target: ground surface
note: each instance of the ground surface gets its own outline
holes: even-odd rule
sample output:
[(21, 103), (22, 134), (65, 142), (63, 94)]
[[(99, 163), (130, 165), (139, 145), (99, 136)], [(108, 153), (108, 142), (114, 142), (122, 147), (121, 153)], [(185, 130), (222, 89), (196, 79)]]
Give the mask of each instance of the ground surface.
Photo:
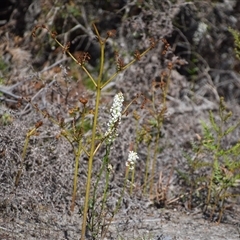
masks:
[[(224, 95), (228, 109), (233, 111), (233, 118), (229, 124), (235, 124), (240, 118), (240, 85), (239, 66), (233, 52), (233, 40), (227, 32), (228, 25), (237, 28), (239, 14), (237, 0), (229, 4), (224, 1), (211, 5), (207, 0), (202, 6), (182, 1), (164, 1), (160, 4), (156, 1), (147, 1), (141, 9), (134, 1), (127, 4), (106, 5), (103, 0), (96, 3), (86, 2), (84, 6), (81, 1), (53, 4), (35, 0), (30, 8), (26, 1), (19, 1), (19, 5), (14, 5), (11, 17), (1, 28), (1, 50), (0, 114), (1, 118), (0, 129), (0, 239), (79, 239), (81, 226), (81, 213), (84, 197), (87, 163), (87, 158), (82, 158), (79, 170), (79, 186), (74, 213), (70, 211), (74, 158), (71, 146), (64, 138), (57, 138), (60, 130), (26, 101), (27, 97), (42, 110), (46, 109), (51, 116), (62, 117), (67, 121), (71, 121), (67, 110), (79, 104), (78, 98), (84, 96), (90, 99), (89, 106), (93, 105), (94, 94), (82, 72), (64, 56), (44, 31), (35, 38), (30, 37), (33, 26), (37, 24), (44, 24), (58, 31), (61, 41), (81, 35), (85, 37), (72, 42), (72, 51), (76, 52), (85, 50), (89, 51), (93, 59), (88, 68), (95, 73), (98, 60), (98, 47), (88, 22), (98, 15), (98, 25), (103, 35), (110, 29), (119, 29), (115, 39), (110, 39), (105, 56), (111, 60), (114, 55), (113, 49), (118, 48), (125, 62), (129, 61), (131, 53), (138, 49), (142, 50), (149, 46), (149, 37), (161, 38), (166, 36), (172, 47), (171, 52), (166, 57), (161, 54), (164, 47), (161, 42), (146, 56), (125, 72), (120, 74), (103, 92), (100, 126), (104, 129), (108, 118), (107, 112), (111, 105), (113, 96), (120, 91), (124, 94), (126, 105), (139, 93), (151, 98), (152, 81), (159, 77), (175, 53), (188, 62), (187, 67), (176, 68), (172, 71), (167, 100), (168, 109), (163, 127), (156, 169), (155, 186), (159, 186), (159, 176), (162, 176), (162, 183), (170, 183), (166, 201), (174, 199), (186, 193), (187, 189), (173, 168), (185, 170), (187, 164), (182, 152), (190, 150), (190, 143), (196, 139), (196, 134), (202, 135), (201, 120), (209, 122), (208, 111), (212, 110), (217, 116), (219, 97)], [(229, 200), (222, 222), (218, 225), (213, 217), (212, 222), (201, 212), (201, 206), (197, 205), (191, 210), (180, 198), (170, 204), (163, 206), (157, 201), (159, 192), (150, 196), (143, 196), (141, 187), (143, 172), (147, 156), (147, 147), (141, 144), (138, 152), (140, 159), (136, 169), (136, 185), (132, 195), (126, 194), (119, 212), (114, 218), (104, 239), (152, 239), (157, 240), (192, 239), (226, 239), (231, 240), (240, 239), (240, 199)], [(130, 110), (129, 116), (124, 117), (119, 132), (119, 136), (114, 145), (111, 160), (113, 171), (111, 175), (111, 191), (108, 207), (110, 212), (121, 190), (129, 146), (135, 141), (134, 133), (136, 124), (132, 116), (133, 110), (137, 110), (142, 122), (148, 117), (149, 113), (134, 106)], [(44, 124), (39, 130), (39, 135), (31, 138), (27, 151), (23, 173), (18, 188), (14, 189), (14, 180), (20, 164), (26, 134), (40, 119)], [(208, 22), (208, 30), (200, 42), (192, 41), (196, 28), (190, 28), (198, 21)], [(226, 145), (230, 146), (240, 140), (240, 130), (238, 127), (232, 136), (226, 140)], [(101, 150), (94, 163), (93, 176), (96, 176), (105, 150)], [(106, 61), (106, 67), (110, 73), (115, 70), (112, 61)], [(25, 24), (19, 25), (19, 14), (25, 15)], [(104, 186), (102, 182), (99, 186), (99, 194)], [(239, 194), (239, 186), (233, 190)], [(77, 32), (72, 28), (78, 25)], [(181, 5), (183, 13), (179, 15)], [(194, 20), (193, 15), (199, 17)]]

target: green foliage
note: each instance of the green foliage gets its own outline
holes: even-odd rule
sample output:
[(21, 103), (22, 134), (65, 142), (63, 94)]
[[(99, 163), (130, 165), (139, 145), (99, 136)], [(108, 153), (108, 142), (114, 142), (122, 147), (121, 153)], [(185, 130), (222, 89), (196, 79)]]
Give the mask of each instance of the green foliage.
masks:
[(220, 222), (224, 211), (224, 204), (227, 198), (228, 198), (232, 195), (230, 190), (235, 187), (237, 182), (239, 179), (240, 159), (238, 157), (240, 144), (236, 143), (229, 147), (226, 143), (228, 142), (227, 137), (237, 129), (240, 125), (240, 121), (233, 126), (228, 126), (228, 123), (232, 115), (231, 111), (228, 111), (225, 105), (223, 98), (221, 98), (220, 101), (218, 113), (220, 120), (210, 112), (209, 117), (210, 122), (211, 126), (207, 127), (205, 124), (204, 129), (204, 146), (212, 157), (211, 160), (212, 164), (211, 169), (211, 176), (208, 180), (208, 193), (207, 198), (205, 203), (205, 207), (204, 211), (208, 212), (210, 206), (211, 206), (210, 217), (214, 217), (213, 216), (217, 210), (219, 213), (218, 221)]
[(0, 85), (3, 85), (5, 80), (4, 80), (3, 76), (6, 74), (7, 74), (9, 67), (3, 59), (0, 59)]
[(3, 59), (0, 59), (0, 71), (4, 72), (5, 74), (7, 70), (8, 69), (8, 65), (6, 63)]
[(68, 15), (73, 15), (71, 16), (77, 17), (81, 16), (81, 12), (80, 12), (78, 7), (76, 5), (72, 4), (71, 5), (67, 5), (67, 11)]
[(231, 28), (229, 28), (230, 33), (232, 34), (234, 38), (235, 48), (236, 57), (240, 60), (240, 32)]
[(11, 115), (7, 113), (5, 113), (1, 115), (0, 118), (0, 125), (8, 125), (12, 123), (13, 119)]
[(240, 149), (240, 142), (235, 143), (228, 147), (228, 139), (231, 135), (240, 125), (240, 120), (234, 126), (228, 126), (229, 121), (231, 118), (232, 114), (226, 107), (223, 98), (220, 99), (218, 114), (217, 115), (210, 111), (209, 116), (210, 125), (209, 125), (202, 121), (203, 137), (197, 142), (192, 144), (192, 150), (194, 154), (190, 155), (185, 155), (188, 165), (187, 171), (183, 172), (184, 171), (177, 170), (178, 173), (190, 189), (190, 195), (188, 199), (188, 205), (191, 209), (194, 201), (197, 202), (196, 192), (201, 190), (204, 197), (198, 204), (202, 204), (204, 213), (209, 215), (211, 219), (218, 212), (218, 220), (220, 223), (224, 212), (226, 200), (231, 197), (236, 197), (232, 192), (237, 185), (240, 179), (240, 161), (239, 157)]

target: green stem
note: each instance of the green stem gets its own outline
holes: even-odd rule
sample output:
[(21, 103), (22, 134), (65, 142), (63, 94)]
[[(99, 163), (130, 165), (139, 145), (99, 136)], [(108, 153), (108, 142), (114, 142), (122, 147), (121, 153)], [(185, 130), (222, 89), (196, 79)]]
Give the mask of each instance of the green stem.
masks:
[(26, 155), (27, 148), (29, 143), (30, 138), (35, 132), (37, 128), (35, 126), (33, 129), (28, 132), (26, 138), (23, 150), (21, 157), (22, 158), (19, 170), (18, 169), (17, 175), (15, 181), (15, 187), (18, 187), (20, 179), (22, 172), (24, 162)]
[(110, 147), (109, 146), (108, 155), (106, 157), (105, 163), (104, 163), (106, 171), (106, 175), (105, 179), (106, 179), (105, 187), (102, 201), (101, 208), (99, 216), (100, 219), (98, 221), (99, 225), (98, 223), (98, 231), (99, 233), (99, 229), (101, 225), (100, 223), (102, 222), (101, 220), (102, 216), (104, 219), (104, 216), (102, 215), (104, 208), (106, 204), (108, 194), (109, 184), (109, 178), (111, 169), (110, 171), (108, 168), (109, 161), (108, 156), (110, 151)]
[(70, 209), (73, 213), (74, 210), (75, 202), (76, 198), (77, 186), (78, 173), (79, 161), (82, 150), (81, 143), (79, 142), (77, 154), (75, 156), (75, 164), (74, 177), (73, 188), (72, 201)]
[(83, 218), (81, 236), (81, 240), (85, 240), (85, 235), (87, 223), (87, 219), (88, 207), (90, 191), (91, 180), (92, 170), (93, 161), (95, 149), (95, 142), (97, 125), (99, 106), (99, 105), (101, 94), (101, 83), (103, 71), (104, 59), (104, 42), (102, 42), (99, 38), (101, 49), (101, 54), (100, 69), (96, 90), (97, 88), (96, 102), (94, 115), (94, 119), (92, 133), (91, 146), (90, 151), (90, 155), (88, 165), (88, 174), (87, 179), (86, 192), (84, 206)]
[[(131, 182), (130, 191), (130, 195), (132, 195), (134, 183), (135, 175), (135, 162), (133, 168), (131, 175)], [(134, 150), (136, 153), (138, 148), (139, 143), (138, 139)], [(137, 119), (136, 133), (138, 133), (139, 126), (139, 122)], [(137, 140), (137, 135), (136, 138)]]
[(148, 178), (149, 168), (150, 154), (150, 149), (151, 151), (150, 146), (150, 144), (148, 144), (148, 148), (147, 152), (148, 152), (147, 156), (146, 165), (145, 172), (144, 183), (144, 187), (143, 192), (145, 196), (146, 193)]
[(150, 189), (149, 191), (150, 195), (153, 193), (153, 187), (155, 172), (156, 164), (157, 160), (157, 156), (159, 145), (160, 138), (161, 122), (160, 121), (157, 121), (157, 134), (155, 142), (154, 152), (152, 165), (151, 170), (151, 176), (150, 187), (149, 185)]
[[(94, 188), (93, 195), (93, 205), (95, 205), (96, 199), (97, 194), (96, 196), (96, 194), (97, 188), (103, 172), (105, 168), (106, 172), (107, 170), (107, 166), (109, 161), (108, 157), (110, 152), (110, 146), (107, 146), (106, 153), (103, 159), (103, 163), (101, 169), (100, 167), (99, 173), (97, 177), (97, 180)], [(92, 226), (94, 223), (94, 215), (93, 213), (92, 222)], [(108, 188), (108, 181), (106, 181), (107, 187), (105, 186), (105, 190)], [(102, 202), (101, 212), (102, 212), (103, 206), (104, 203)], [(102, 219), (98, 219), (98, 223), (100, 224), (101, 220)], [(105, 192), (104, 190), (104, 199), (106, 199)], [(99, 214), (99, 217), (101, 217), (101, 214)]]
[[(223, 126), (223, 122), (221, 119), (221, 124), (219, 128), (219, 131), (217, 133), (218, 136), (217, 141), (216, 148), (213, 159), (213, 164), (211, 174), (210, 184), (209, 185), (207, 199), (206, 205), (209, 205), (211, 198), (212, 189), (214, 176), (215, 175), (216, 167), (219, 164), (218, 159), (217, 153), (218, 153), (221, 146), (221, 140), (223, 135), (222, 134), (223, 130), (222, 132)], [(221, 117), (221, 113), (220, 111), (220, 115)]]
[(77, 187), (78, 174), (79, 162), (81, 154), (84, 150), (84, 148), (82, 145), (81, 137), (82, 129), (84, 129), (84, 120), (86, 112), (86, 105), (84, 104), (82, 112), (83, 113), (79, 113), (82, 115), (80, 123), (80, 128), (77, 132), (76, 129), (75, 122), (73, 122), (73, 127), (72, 127), (74, 131), (73, 136), (74, 134), (74, 139), (76, 139), (78, 147), (76, 151), (75, 148), (72, 142), (70, 142), (72, 145), (74, 151), (75, 159), (75, 168), (74, 173), (73, 188), (72, 201), (70, 209), (73, 213), (74, 209), (76, 197)]

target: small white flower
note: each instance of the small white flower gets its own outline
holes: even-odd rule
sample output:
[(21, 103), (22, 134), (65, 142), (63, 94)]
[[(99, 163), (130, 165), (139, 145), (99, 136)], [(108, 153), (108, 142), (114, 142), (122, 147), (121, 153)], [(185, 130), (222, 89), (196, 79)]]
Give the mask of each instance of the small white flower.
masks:
[(133, 170), (134, 168), (135, 163), (138, 158), (139, 160), (139, 158), (136, 152), (132, 151), (129, 151), (128, 160), (126, 162), (126, 166), (129, 167), (129, 170)]
[(117, 129), (121, 122), (123, 102), (124, 100), (123, 94), (121, 92), (117, 94), (116, 94), (114, 98), (113, 104), (110, 110), (110, 118), (108, 124), (107, 123), (108, 129), (106, 133), (105, 132), (105, 137), (107, 137), (107, 141), (110, 143), (114, 141), (118, 134), (117, 131)]

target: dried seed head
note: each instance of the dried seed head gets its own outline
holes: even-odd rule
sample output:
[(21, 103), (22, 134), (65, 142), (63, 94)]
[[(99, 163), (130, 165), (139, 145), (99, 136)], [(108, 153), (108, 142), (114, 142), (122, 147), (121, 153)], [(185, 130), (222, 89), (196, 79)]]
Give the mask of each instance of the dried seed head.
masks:
[(69, 42), (63, 47), (62, 52), (65, 53), (67, 52), (65, 51), (68, 51), (70, 47), (70, 42)]
[(134, 54), (135, 59), (139, 61), (141, 57), (141, 55), (139, 51), (137, 49)]
[(79, 100), (83, 105), (86, 105), (88, 101), (88, 99), (83, 97), (80, 97)]
[(47, 26), (44, 24), (42, 24), (42, 28), (44, 28), (48, 30)]
[(144, 95), (144, 99), (142, 103), (141, 104), (141, 109), (143, 109), (148, 100)]
[(39, 28), (43, 28), (42, 27), (41, 25), (36, 25), (38, 26), (35, 26), (32, 32), (32, 36), (35, 37), (36, 37), (36, 32)]
[(87, 52), (79, 52), (78, 56), (77, 57), (78, 62), (82, 65), (83, 65), (91, 59), (91, 57), (89, 53)]
[(170, 44), (168, 43), (166, 39), (161, 39), (161, 40), (164, 44), (164, 50), (162, 51), (162, 55), (165, 55), (169, 49), (170, 48)]
[(119, 57), (119, 54), (116, 50), (114, 54), (114, 55), (117, 67), (117, 71), (121, 71), (125, 65), (123, 59)]
[(117, 71), (121, 71), (124, 67), (125, 66), (124, 62), (122, 58), (118, 58), (117, 61)]
[(41, 121), (39, 121), (35, 124), (35, 128), (40, 128), (38, 127), (42, 126), (43, 122)]
[(56, 38), (57, 34), (57, 32), (56, 31), (52, 31), (51, 34), (51, 36), (54, 40)]
[(151, 49), (156, 47), (157, 42), (156, 41), (154, 38), (150, 38), (150, 47)]
[(114, 30), (111, 30), (107, 31), (107, 38), (114, 37), (116, 36), (116, 30), (112, 29)]
[(71, 115), (73, 115), (77, 113), (79, 111), (79, 107), (77, 107), (69, 109), (68, 113)]
[(133, 111), (133, 117), (138, 121), (140, 119), (140, 115), (135, 111)]
[(45, 108), (44, 110), (42, 110), (43, 117), (45, 118), (50, 116), (50, 115)]

